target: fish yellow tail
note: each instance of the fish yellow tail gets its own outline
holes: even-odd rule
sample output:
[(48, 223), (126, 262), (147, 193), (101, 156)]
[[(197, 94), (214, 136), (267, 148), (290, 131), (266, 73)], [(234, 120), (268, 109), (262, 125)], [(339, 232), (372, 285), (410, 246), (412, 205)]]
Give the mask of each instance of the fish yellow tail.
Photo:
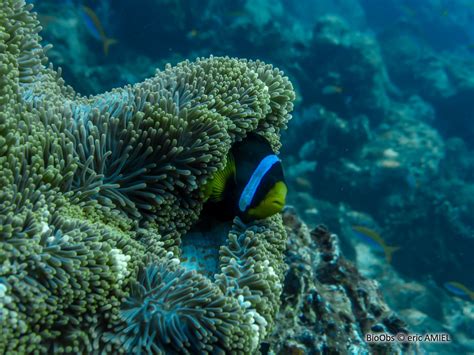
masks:
[(390, 263), (391, 263), (392, 259), (392, 254), (396, 251), (400, 249), (401, 248), (397, 246), (391, 247), (393, 246), (388, 246), (384, 248), (384, 250), (387, 262)]
[(117, 43), (118, 41), (116, 39), (112, 38), (104, 38), (103, 41), (103, 46), (104, 54), (107, 56), (109, 52), (109, 47), (113, 44)]

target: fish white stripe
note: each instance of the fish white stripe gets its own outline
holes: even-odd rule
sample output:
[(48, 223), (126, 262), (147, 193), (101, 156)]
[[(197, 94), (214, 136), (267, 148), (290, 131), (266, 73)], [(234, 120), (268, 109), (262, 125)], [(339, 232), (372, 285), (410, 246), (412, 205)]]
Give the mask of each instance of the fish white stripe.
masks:
[(280, 161), (276, 155), (269, 155), (262, 159), (250, 178), (241, 195), (239, 202), (239, 209), (243, 213), (250, 204), (261, 181), (266, 173), (271, 169), (273, 165)]

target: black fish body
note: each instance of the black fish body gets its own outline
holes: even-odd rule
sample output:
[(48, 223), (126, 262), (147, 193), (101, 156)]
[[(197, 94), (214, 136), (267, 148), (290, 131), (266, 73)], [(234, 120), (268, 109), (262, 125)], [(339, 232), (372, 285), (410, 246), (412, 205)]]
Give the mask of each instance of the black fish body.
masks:
[(266, 139), (255, 133), (250, 133), (245, 139), (234, 144), (229, 154), (226, 167), (213, 178), (206, 187), (209, 200), (205, 205), (203, 213), (208, 216), (212, 216), (219, 220), (231, 220), (237, 215), (245, 221), (264, 218), (282, 210), (285, 201), (287, 188), (281, 163), (274, 153)]

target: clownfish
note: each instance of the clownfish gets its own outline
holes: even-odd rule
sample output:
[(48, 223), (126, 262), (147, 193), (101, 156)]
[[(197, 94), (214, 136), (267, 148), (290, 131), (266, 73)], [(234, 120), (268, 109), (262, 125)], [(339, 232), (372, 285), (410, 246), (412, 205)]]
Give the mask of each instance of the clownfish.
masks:
[(266, 218), (280, 212), (284, 207), (288, 189), (285, 180), (281, 161), (273, 151), (268, 141), (258, 134), (250, 133), (245, 139), (234, 144), (228, 155), (225, 167), (221, 170), (216, 172), (213, 176), (204, 186), (202, 190), (206, 203), (204, 207), (204, 212), (220, 220), (230, 220), (237, 216), (246, 221)]

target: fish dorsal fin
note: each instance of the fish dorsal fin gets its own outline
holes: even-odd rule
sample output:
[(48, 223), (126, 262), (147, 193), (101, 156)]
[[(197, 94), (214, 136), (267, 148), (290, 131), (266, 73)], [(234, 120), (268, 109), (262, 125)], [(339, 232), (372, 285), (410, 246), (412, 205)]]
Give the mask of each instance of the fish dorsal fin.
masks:
[(209, 200), (214, 202), (218, 202), (223, 200), (225, 190), (229, 179), (235, 179), (236, 170), (235, 165), (235, 161), (233, 156), (230, 152), (227, 156), (227, 160), (224, 168), (216, 172), (205, 185), (203, 189), (205, 200)]

